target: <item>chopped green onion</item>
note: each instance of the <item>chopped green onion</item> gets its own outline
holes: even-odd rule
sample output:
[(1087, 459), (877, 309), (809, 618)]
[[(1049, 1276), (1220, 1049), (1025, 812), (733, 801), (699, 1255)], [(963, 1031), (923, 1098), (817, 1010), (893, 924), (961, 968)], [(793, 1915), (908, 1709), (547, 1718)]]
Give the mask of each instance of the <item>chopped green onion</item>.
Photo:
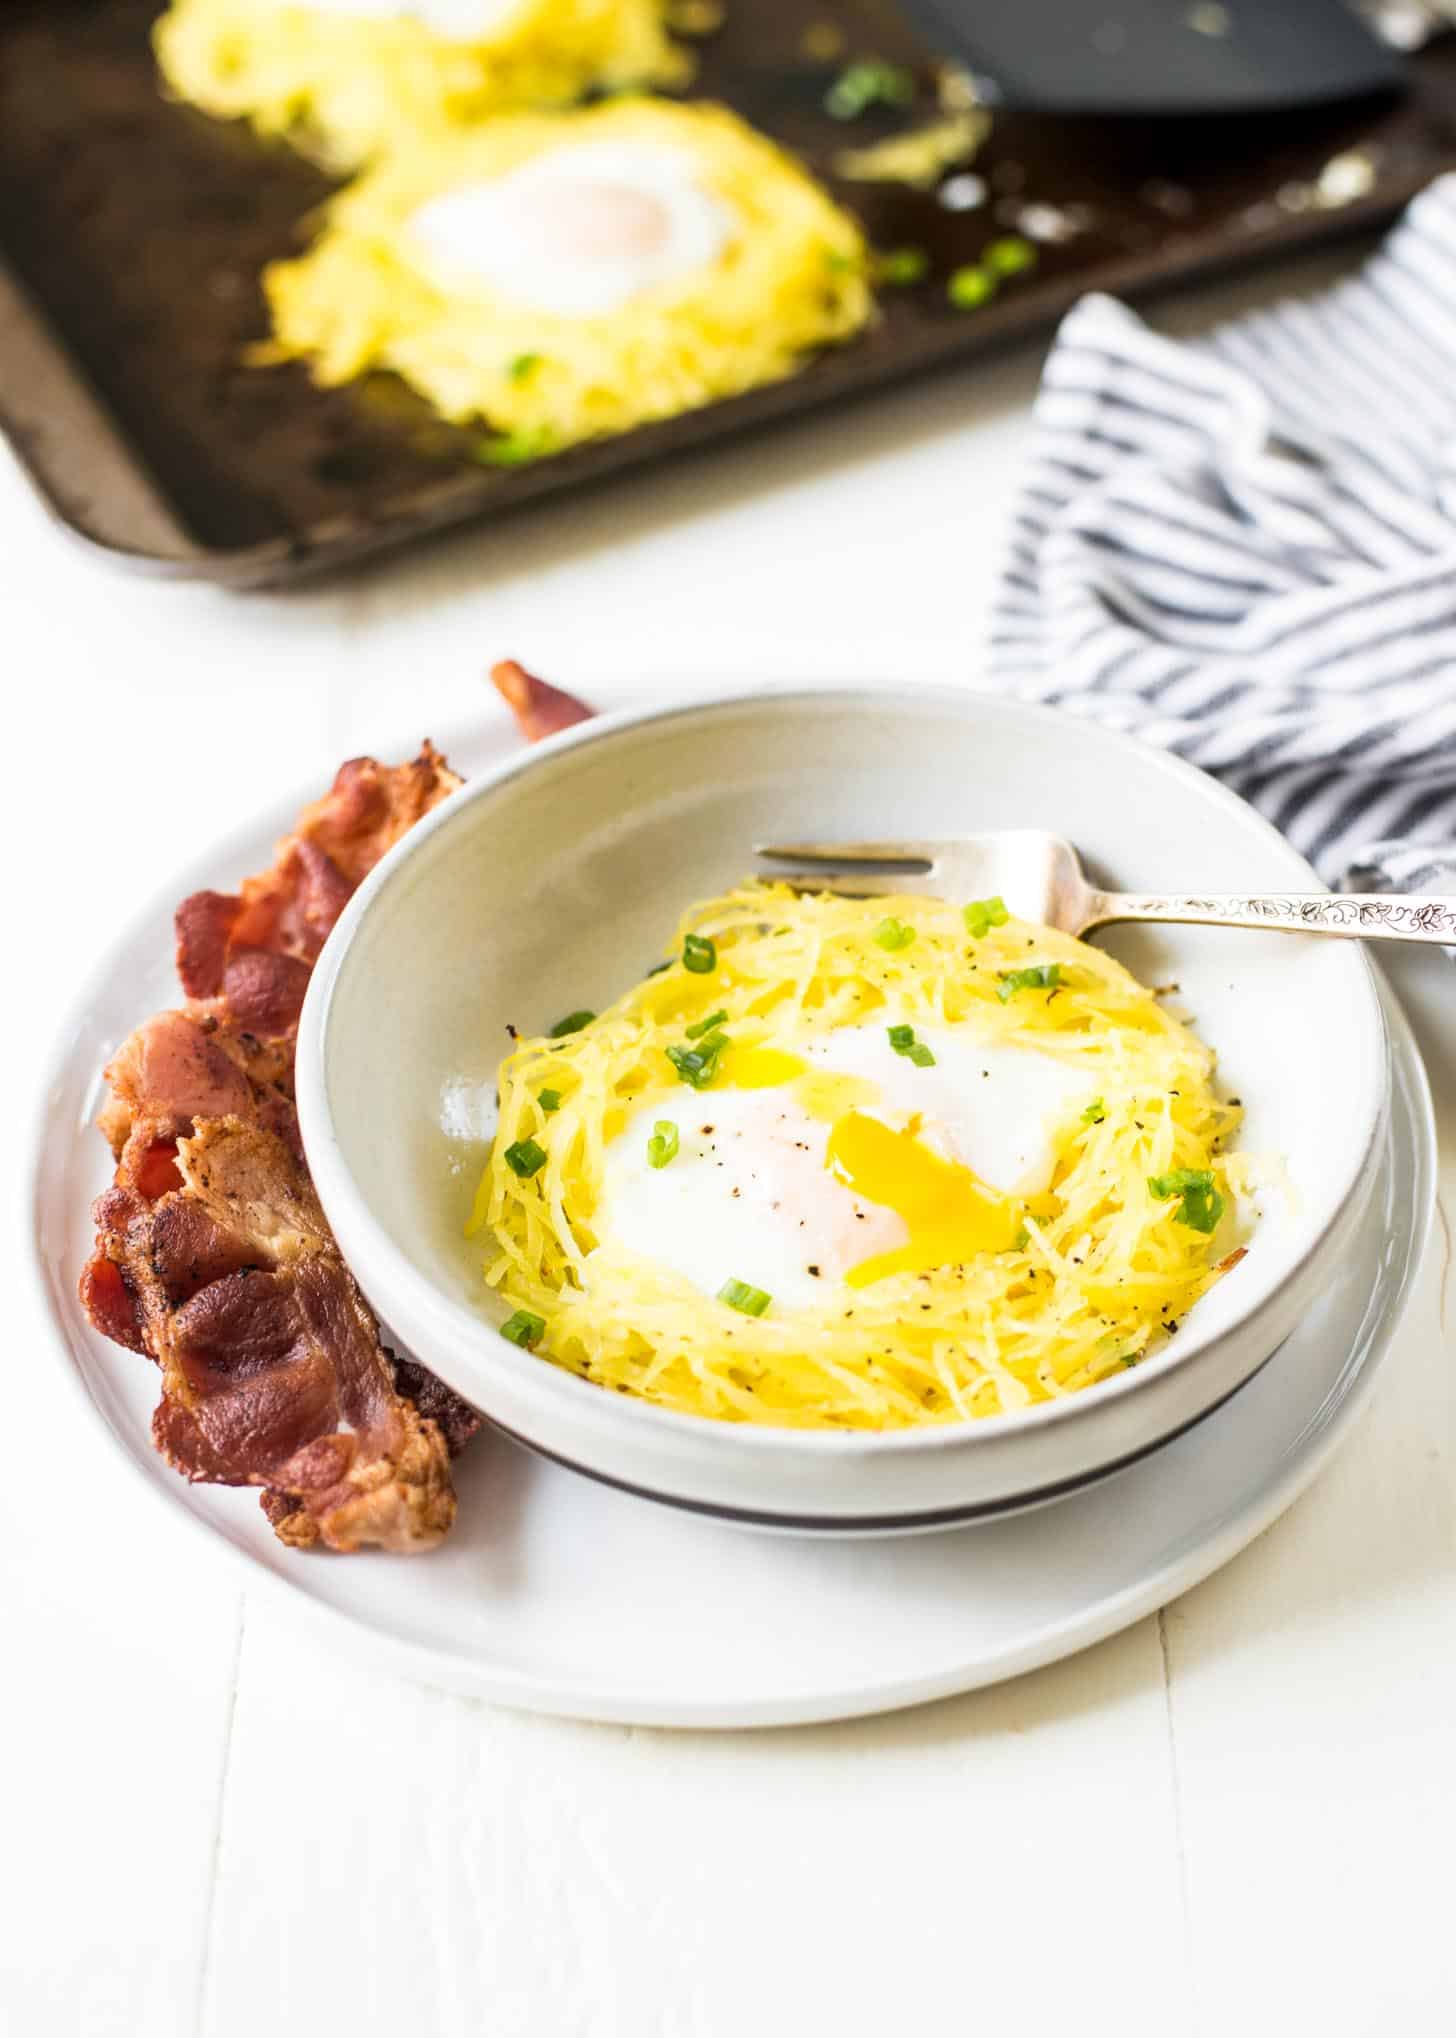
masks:
[(1099, 1098), (1088, 1105), (1082, 1113), (1082, 1121), (1089, 1126), (1098, 1124), (1104, 1121), (1106, 1114), (1104, 1102)]
[(873, 939), (883, 949), (889, 952), (896, 952), (909, 946), (915, 940), (915, 929), (891, 915), (881, 921), (874, 932)]
[(525, 352), (515, 356), (511, 361), (508, 368), (509, 379), (514, 383), (520, 383), (527, 379), (541, 363), (542, 357), (539, 353)]
[(715, 1076), (722, 1053), (729, 1044), (727, 1036), (715, 1031), (703, 1037), (694, 1047), (668, 1046), (665, 1051), (680, 1080), (696, 1089), (706, 1088)]
[(1211, 1170), (1180, 1169), (1161, 1176), (1150, 1176), (1147, 1181), (1150, 1194), (1160, 1202), (1179, 1197), (1179, 1208), (1174, 1212), (1175, 1220), (1203, 1234), (1214, 1232), (1224, 1209), (1224, 1200), (1214, 1185), (1214, 1179)]
[(929, 269), (929, 256), (923, 248), (910, 246), (884, 251), (875, 259), (875, 274), (879, 282), (890, 287), (907, 287), (922, 281)]
[(947, 282), (947, 297), (955, 308), (965, 310), (980, 308), (994, 296), (998, 287), (998, 278), (991, 270), (975, 265), (961, 267), (953, 271)]
[(1038, 260), (1038, 252), (1034, 245), (1022, 236), (1007, 236), (991, 242), (983, 251), (982, 262), (996, 274), (1003, 277), (1022, 273), (1035, 266)]
[(665, 960), (658, 963), (646, 972), (647, 979), (653, 978), (665, 972), (673, 966), (671, 960)]
[(998, 895), (986, 899), (969, 902), (963, 909), (963, 918), (968, 931), (977, 940), (983, 938), (991, 928), (1005, 924), (1008, 918), (1008, 912), (1003, 899)]
[(524, 1349), (531, 1349), (538, 1343), (546, 1328), (544, 1319), (524, 1309), (517, 1309), (501, 1327), (501, 1334), (512, 1343)]
[(735, 1279), (728, 1279), (718, 1292), (717, 1298), (741, 1313), (755, 1317), (761, 1317), (768, 1308), (772, 1298), (768, 1292)]
[(502, 467), (512, 467), (529, 464), (556, 451), (556, 438), (548, 428), (540, 427), (533, 429), (522, 429), (480, 444), (477, 450), (479, 459), (486, 464)]
[(686, 1028), (686, 1038), (691, 1039), (699, 1039), (710, 1033), (727, 1019), (728, 1015), (725, 1009), (720, 1009), (709, 1015), (695, 1024)]
[(683, 965), (690, 973), (699, 974), (713, 973), (717, 964), (716, 944), (709, 938), (689, 933), (684, 940), (682, 959)]
[(664, 1120), (655, 1122), (653, 1133), (648, 1140), (647, 1149), (649, 1165), (656, 1170), (666, 1167), (679, 1151), (679, 1132), (675, 1122)]
[(549, 1037), (555, 1039), (564, 1037), (580, 1030), (593, 1021), (597, 1015), (592, 1011), (583, 1009), (573, 1012), (560, 1020), (550, 1028)]
[(901, 1024), (887, 1028), (889, 1041), (895, 1052), (911, 1060), (916, 1067), (935, 1066), (935, 1058), (928, 1046), (916, 1040), (913, 1027)]
[(1053, 963), (1032, 966), (1008, 972), (1001, 972), (998, 993), (1001, 1002), (1006, 1003), (1017, 992), (1024, 989), (1053, 989), (1061, 984), (1061, 965)]
[(544, 1149), (533, 1139), (527, 1138), (513, 1143), (506, 1148), (504, 1157), (509, 1167), (519, 1178), (526, 1179), (536, 1174), (545, 1164), (548, 1157)]
[(865, 59), (849, 64), (835, 80), (824, 98), (824, 109), (835, 119), (852, 120), (876, 104), (898, 107), (908, 106), (915, 99), (916, 87), (914, 75), (904, 67), (878, 59)]
[(561, 1099), (560, 1093), (553, 1088), (545, 1087), (537, 1093), (537, 1101), (543, 1111), (549, 1115), (560, 1109)]

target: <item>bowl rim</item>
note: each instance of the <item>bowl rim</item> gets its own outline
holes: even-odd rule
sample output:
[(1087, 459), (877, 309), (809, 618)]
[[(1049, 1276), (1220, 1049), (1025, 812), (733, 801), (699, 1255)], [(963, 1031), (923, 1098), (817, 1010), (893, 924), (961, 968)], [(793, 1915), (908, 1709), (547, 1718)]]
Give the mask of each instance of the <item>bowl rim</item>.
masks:
[[(409, 1313), (450, 1347), (462, 1339), (477, 1350), (483, 1374), (502, 1367), (523, 1392), (606, 1439), (625, 1421), (644, 1434), (710, 1449), (732, 1444), (768, 1457), (800, 1453), (844, 1459), (929, 1454), (1070, 1425), (1117, 1398), (1128, 1402), (1235, 1335), (1245, 1334), (1276, 1308), (1283, 1288), (1298, 1278), (1358, 1192), (1387, 1112), (1390, 1086), (1390, 1043), (1375, 979), (1363, 942), (1351, 941), (1373, 1030), (1370, 1104), (1365, 1136), (1341, 1196), (1278, 1283), (1229, 1324), (1194, 1335), (1181, 1349), (1164, 1348), (1150, 1363), (1051, 1402), (964, 1422), (877, 1431), (850, 1431), (725, 1422), (602, 1391), (596, 1384), (514, 1346), (488, 1321), (445, 1293), (393, 1239), (356, 1183), (335, 1131), (328, 1085), (328, 1041), (340, 979), (359, 932), (376, 901), (415, 856), (501, 788), (573, 752), (648, 725), (729, 713), (759, 705), (913, 709), (926, 705), (987, 714), (1058, 730), (1089, 729), (1113, 748), (1198, 790), (1260, 832), (1308, 890), (1327, 890), (1312, 867), (1265, 816), (1211, 774), (1138, 736), (1055, 707), (962, 685), (829, 681), (715, 689), (627, 707), (592, 717), (505, 758), (465, 784), (407, 832), (365, 878), (347, 904), (315, 964), (299, 1021), (295, 1074), (297, 1110), (310, 1174), (347, 1263), (381, 1272), (359, 1285), (380, 1294), (386, 1319)], [(389, 1299), (402, 1288), (413, 1300), (407, 1312), (392, 1311)]]

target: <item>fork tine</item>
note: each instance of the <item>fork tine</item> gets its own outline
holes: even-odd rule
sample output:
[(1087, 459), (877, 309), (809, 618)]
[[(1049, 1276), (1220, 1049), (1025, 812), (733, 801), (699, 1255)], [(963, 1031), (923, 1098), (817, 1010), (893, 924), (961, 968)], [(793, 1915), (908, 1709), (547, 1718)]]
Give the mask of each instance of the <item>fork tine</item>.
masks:
[(829, 894), (840, 897), (865, 898), (894, 894), (898, 889), (894, 882), (873, 876), (855, 877), (840, 875), (827, 871), (775, 873), (767, 882), (780, 883), (797, 892), (811, 894)]
[(755, 853), (765, 859), (838, 865), (858, 863), (928, 870), (933, 869), (943, 846), (935, 842), (814, 843), (758, 845)]
[(931, 876), (911, 874), (915, 879), (913, 885), (906, 885), (904, 872), (864, 873), (834, 872), (827, 869), (763, 874), (762, 882), (783, 884), (795, 891), (808, 894), (825, 893), (848, 898), (898, 897), (910, 893), (918, 897), (946, 897), (951, 895), (945, 883)]

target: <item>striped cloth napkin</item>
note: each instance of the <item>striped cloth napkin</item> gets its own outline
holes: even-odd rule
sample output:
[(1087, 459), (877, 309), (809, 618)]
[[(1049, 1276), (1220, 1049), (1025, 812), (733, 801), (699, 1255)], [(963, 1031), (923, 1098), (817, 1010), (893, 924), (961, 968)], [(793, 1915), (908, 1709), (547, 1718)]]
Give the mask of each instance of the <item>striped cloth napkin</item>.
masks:
[(1456, 174), (1424, 191), (1359, 274), (1322, 294), (1230, 323), (1194, 344), (1159, 337), (1119, 302), (1093, 295), (1069, 313), (1053, 346), (1034, 413), (1033, 458), (993, 619), (991, 674), (997, 686), (1145, 736), (1218, 775), (1268, 816), (1329, 880), (1370, 888), (1456, 890)]

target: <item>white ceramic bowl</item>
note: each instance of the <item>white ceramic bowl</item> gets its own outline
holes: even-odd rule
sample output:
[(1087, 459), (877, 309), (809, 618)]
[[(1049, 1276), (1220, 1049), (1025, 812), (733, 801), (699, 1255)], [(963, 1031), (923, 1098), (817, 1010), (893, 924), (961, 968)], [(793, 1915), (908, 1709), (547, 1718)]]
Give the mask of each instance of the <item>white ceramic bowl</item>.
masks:
[(298, 1099), (310, 1165), (335, 1234), (370, 1300), (401, 1341), (509, 1432), (580, 1470), (661, 1499), (773, 1526), (851, 1531), (935, 1525), (1033, 1504), (1110, 1472), (1202, 1418), (1267, 1362), (1320, 1290), (1361, 1216), (1389, 1086), (1383, 1022), (1362, 947), (1312, 936), (1172, 927), (1111, 930), (1102, 938), (1146, 983), (1178, 982), (1200, 1035), (1218, 1049), (1222, 1082), (1246, 1105), (1245, 1147), (1284, 1158), (1295, 1199), (1271, 1198), (1247, 1259), (1201, 1301), (1160, 1356), (1086, 1393), (1014, 1416), (879, 1436), (750, 1428), (679, 1415), (601, 1391), (499, 1337), (504, 1310), (480, 1280), (480, 1250), (462, 1235), (485, 1147), (460, 1133), (461, 1098), (489, 1094), (509, 1025), (538, 1032), (568, 1008), (602, 1007), (640, 975), (685, 906), (748, 872), (759, 839), (895, 838), (1033, 825), (1070, 836), (1102, 880), (1128, 888), (1315, 889), (1310, 869), (1259, 817), (1215, 782), (1163, 753), (1060, 714), (975, 693), (885, 689), (758, 693), (604, 718), (528, 752), (471, 784), (408, 835), (355, 896), (316, 966), (298, 1041)]

